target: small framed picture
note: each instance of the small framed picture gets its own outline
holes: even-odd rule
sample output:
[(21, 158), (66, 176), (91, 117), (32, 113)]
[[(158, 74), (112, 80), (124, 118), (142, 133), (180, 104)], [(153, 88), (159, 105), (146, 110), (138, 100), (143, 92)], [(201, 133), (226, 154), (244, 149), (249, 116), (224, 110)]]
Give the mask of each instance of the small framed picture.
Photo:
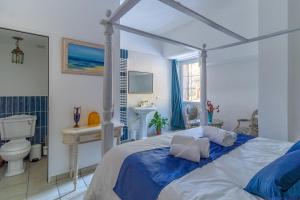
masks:
[(74, 74), (87, 75), (92, 75), (103, 76), (104, 70), (104, 46), (76, 40), (65, 38), (63, 38), (62, 45), (63, 50), (62, 57), (62, 73)]

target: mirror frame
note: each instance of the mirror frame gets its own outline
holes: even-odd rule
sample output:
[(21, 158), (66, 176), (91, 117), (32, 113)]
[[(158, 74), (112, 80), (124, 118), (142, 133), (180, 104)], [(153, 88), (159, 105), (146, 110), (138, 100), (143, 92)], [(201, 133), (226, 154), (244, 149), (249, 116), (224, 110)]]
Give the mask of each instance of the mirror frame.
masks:
[[(136, 71), (132, 70), (134, 71), (128, 71), (128, 94), (153, 94), (154, 88), (154, 77), (153, 73), (149, 72)], [(146, 73), (152, 76), (152, 84), (151, 82), (152, 86), (152, 91), (146, 92), (131, 92), (130, 89), (130, 78), (129, 74), (133, 72), (144, 73)]]
[(50, 57), (50, 53), (51, 49), (50, 44), (50, 36), (52, 36), (51, 34), (47, 35), (43, 33), (42, 34), (31, 32), (31, 30), (27, 31), (24, 31), (20, 30), (16, 27), (11, 28), (0, 26), (0, 29), (3, 29), (9, 31), (13, 31), (21, 33), (28, 34), (36, 36), (44, 37), (48, 39), (48, 45), (47, 43), (48, 53), (48, 109), (48, 117), (47, 115), (48, 121), (48, 125), (47, 129), (48, 133), (46, 138), (45, 138), (48, 143), (48, 147), (47, 164), (47, 181), (49, 184), (52, 180), (49, 179), (51, 178), (49, 175), (49, 162), (50, 146), (50, 142), (49, 138), (50, 132), (50, 116), (50, 63), (51, 65)]

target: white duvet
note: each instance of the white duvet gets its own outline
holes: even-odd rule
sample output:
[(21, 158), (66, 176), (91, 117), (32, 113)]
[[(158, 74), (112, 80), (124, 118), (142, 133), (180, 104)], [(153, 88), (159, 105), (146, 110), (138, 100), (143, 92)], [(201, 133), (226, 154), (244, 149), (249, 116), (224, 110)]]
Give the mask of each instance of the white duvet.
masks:
[[(260, 198), (250, 194), (243, 190), (249, 181), (258, 171), (271, 162), (285, 153), (292, 144), (291, 143), (261, 138), (255, 138), (227, 154), (201, 168), (196, 169), (184, 176), (172, 182), (163, 189), (159, 195), (158, 200), (247, 200), (256, 200)], [(174, 134), (169, 134), (124, 144), (115, 147), (105, 154), (103, 159), (98, 166), (95, 172), (93, 179), (85, 197), (86, 200), (121, 200), (112, 190), (117, 180), (119, 171), (125, 158), (129, 155), (136, 152), (162, 147), (169, 146), (172, 138)], [(184, 134), (201, 136), (199, 128), (191, 129), (174, 133), (176, 134)]]

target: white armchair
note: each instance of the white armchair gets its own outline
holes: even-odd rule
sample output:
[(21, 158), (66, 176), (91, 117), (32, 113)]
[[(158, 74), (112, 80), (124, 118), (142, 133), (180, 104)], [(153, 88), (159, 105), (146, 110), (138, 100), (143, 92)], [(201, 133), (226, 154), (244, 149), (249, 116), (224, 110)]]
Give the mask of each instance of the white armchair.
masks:
[[(251, 118), (252, 119), (238, 119), (237, 121), (238, 123), (234, 130), (235, 132), (247, 134), (255, 136), (258, 136), (258, 110), (256, 110), (252, 113)], [(245, 124), (248, 124), (246, 127)]]
[(200, 126), (200, 109), (195, 105), (189, 104), (185, 106), (184, 111), (184, 115), (185, 127), (188, 128), (186, 129), (195, 127)]

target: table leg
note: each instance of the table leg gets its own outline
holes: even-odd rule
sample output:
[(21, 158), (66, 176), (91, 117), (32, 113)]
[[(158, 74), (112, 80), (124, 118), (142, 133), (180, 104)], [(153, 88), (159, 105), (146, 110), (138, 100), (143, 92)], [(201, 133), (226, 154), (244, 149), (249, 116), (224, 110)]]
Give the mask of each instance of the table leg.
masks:
[(74, 189), (75, 191), (77, 187), (78, 173), (78, 144), (74, 144), (73, 147), (73, 156), (72, 154), (73, 160), (73, 164), (74, 170), (73, 179)]
[(69, 174), (70, 178), (73, 178), (74, 174), (74, 168), (73, 163), (74, 165), (73, 150), (73, 145), (69, 145)]

